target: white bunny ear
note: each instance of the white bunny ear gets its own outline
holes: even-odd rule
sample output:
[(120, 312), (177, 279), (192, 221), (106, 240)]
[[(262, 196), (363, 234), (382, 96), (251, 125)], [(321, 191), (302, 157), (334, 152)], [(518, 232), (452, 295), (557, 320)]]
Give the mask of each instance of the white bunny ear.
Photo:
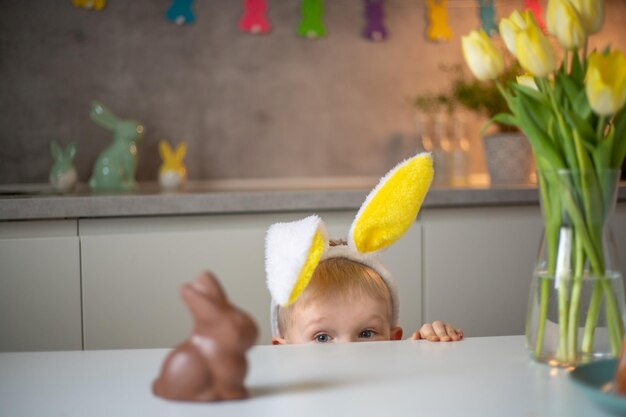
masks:
[(385, 175), (367, 197), (356, 216), (350, 229), (348, 240), (348, 244), (361, 253), (368, 253), (380, 250), (390, 245), (399, 239), (409, 228), (415, 220), (430, 186), (434, 175), (433, 164), (430, 153), (421, 153), (400, 163)]
[(273, 299), (277, 304), (285, 306), (293, 303), (307, 286), (320, 259), (327, 246), (328, 239), (325, 227), (321, 219), (317, 216), (310, 216), (301, 220), (288, 223), (276, 223), (269, 228), (266, 237), (266, 249), (265, 253), (267, 285)]

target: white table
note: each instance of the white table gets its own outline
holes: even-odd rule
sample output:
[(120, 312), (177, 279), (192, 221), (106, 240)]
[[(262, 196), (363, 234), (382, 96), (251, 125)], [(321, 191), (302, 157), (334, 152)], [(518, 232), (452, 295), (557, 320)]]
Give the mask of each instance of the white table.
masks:
[(534, 417), (541, 416), (608, 416), (576, 391), (564, 370), (558, 370), (529, 361), (522, 336), (485, 338), (469, 338), (459, 343), (433, 343), (422, 341), (380, 342), (330, 345), (257, 346), (250, 351), (247, 382), (252, 398), (241, 401), (197, 404), (172, 402), (153, 397), (149, 389), (168, 350), (161, 349), (22, 353), (0, 353), (0, 416), (78, 416), (82, 417), (109, 416), (121, 417), (128, 416), (269, 416), (273, 417), (328, 416), (455, 416), (517, 416)]

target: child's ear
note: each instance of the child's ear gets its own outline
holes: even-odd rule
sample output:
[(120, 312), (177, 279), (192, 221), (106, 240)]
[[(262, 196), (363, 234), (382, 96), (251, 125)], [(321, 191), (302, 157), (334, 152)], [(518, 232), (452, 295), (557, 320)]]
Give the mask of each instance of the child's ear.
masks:
[(287, 344), (284, 338), (277, 337), (273, 337), (272, 340), (272, 345), (280, 345)]
[(391, 330), (390, 336), (390, 340), (401, 340), (403, 335), (403, 329), (400, 327), (393, 327)]

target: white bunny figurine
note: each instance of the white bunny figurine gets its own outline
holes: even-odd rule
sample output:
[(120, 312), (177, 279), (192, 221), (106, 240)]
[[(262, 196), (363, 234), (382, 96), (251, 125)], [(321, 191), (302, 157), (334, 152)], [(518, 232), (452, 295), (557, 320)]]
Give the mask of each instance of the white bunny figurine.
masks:
[(49, 178), (50, 183), (55, 190), (62, 192), (70, 191), (75, 185), (77, 181), (77, 173), (72, 161), (76, 153), (76, 146), (73, 142), (69, 144), (64, 151), (56, 141), (51, 141), (51, 154), (54, 159), (54, 162), (51, 168)]

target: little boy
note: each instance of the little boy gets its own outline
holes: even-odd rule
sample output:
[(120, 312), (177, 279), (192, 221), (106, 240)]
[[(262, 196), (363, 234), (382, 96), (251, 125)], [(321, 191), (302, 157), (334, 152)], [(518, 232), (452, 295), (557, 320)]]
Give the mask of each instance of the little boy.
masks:
[[(385, 281), (375, 269), (362, 263), (343, 257), (332, 257), (319, 262), (309, 283), (296, 302), (286, 307), (277, 307), (273, 327), (272, 344), (312, 343), (334, 343), (391, 340), (401, 340), (404, 331), (394, 321), (394, 298)], [(462, 331), (440, 321), (423, 325), (407, 339), (412, 340), (425, 339), (431, 341), (460, 341), (463, 337)], [(330, 241), (330, 246), (334, 247), (346, 243)], [(384, 269), (383, 274), (390, 278), (389, 272)]]
[[(385, 175), (366, 198), (351, 225), (347, 241), (330, 241), (321, 217), (313, 215), (291, 223), (277, 223), (269, 227), (266, 238), (266, 272), (268, 288), (272, 297), (271, 315), (273, 344), (315, 342), (319, 343), (387, 340), (400, 340), (403, 330), (398, 326), (399, 298), (395, 279), (377, 258), (377, 254), (397, 241), (413, 224), (432, 181), (434, 173), (431, 154), (421, 153), (400, 163)], [(463, 339), (463, 332), (439, 321), (426, 324), (412, 334), (410, 340), (426, 339), (433, 341), (455, 341)]]

